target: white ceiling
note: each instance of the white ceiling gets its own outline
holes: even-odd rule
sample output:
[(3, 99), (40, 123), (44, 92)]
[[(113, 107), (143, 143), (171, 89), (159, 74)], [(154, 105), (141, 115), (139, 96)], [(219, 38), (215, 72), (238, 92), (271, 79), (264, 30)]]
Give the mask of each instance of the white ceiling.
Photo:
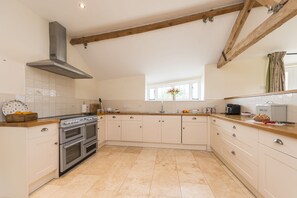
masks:
[[(216, 17), (214, 22), (205, 24), (201, 21), (194, 22), (141, 34), (97, 42), (89, 44), (87, 49), (84, 49), (82, 45), (77, 45), (76, 47), (93, 70), (97, 79), (110, 79), (142, 74), (146, 75), (148, 82), (151, 83), (181, 79), (192, 78), (202, 74), (204, 65), (216, 63), (225, 44), (238, 13), (233, 13)], [(109, 31), (171, 18), (234, 3), (243, 2), (240, 0), (136, 0), (85, 0), (88, 9), (82, 10), (78, 9), (78, 0), (65, 0), (61, 1), (55, 0), (48, 1), (32, 0), (20, 0), (41, 16), (50, 21), (58, 21), (66, 27), (70, 36), (84, 36), (93, 33), (97, 33)], [(265, 56), (266, 54), (276, 50), (287, 50), (297, 52), (297, 37), (295, 36), (297, 32), (297, 18), (295, 18), (285, 25), (265, 38), (238, 57), (237, 59), (249, 58), (259, 56)], [(240, 38), (242, 38), (267, 17), (267, 8), (258, 8), (253, 10)]]

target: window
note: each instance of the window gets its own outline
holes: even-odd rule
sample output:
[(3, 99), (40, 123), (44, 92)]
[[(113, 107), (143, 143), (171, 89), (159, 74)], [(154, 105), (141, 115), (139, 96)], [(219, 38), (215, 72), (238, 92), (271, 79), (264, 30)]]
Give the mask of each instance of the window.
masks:
[(152, 84), (147, 86), (147, 95), (148, 100), (155, 101), (161, 101), (159, 100), (166, 101), (173, 101), (173, 97), (170, 93), (166, 93), (169, 92), (167, 91), (174, 88), (179, 90), (180, 91), (175, 97), (176, 101), (198, 100), (202, 100), (201, 95), (201, 80), (193, 80), (189, 81), (183, 81), (168, 83), (156, 84)]

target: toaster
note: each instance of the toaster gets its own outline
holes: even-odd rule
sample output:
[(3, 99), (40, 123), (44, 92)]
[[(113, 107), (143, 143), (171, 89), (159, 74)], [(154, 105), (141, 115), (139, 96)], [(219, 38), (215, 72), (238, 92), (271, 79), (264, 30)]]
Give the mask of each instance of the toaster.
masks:
[(241, 106), (237, 104), (227, 104), (226, 109), (226, 115), (240, 115), (241, 113)]

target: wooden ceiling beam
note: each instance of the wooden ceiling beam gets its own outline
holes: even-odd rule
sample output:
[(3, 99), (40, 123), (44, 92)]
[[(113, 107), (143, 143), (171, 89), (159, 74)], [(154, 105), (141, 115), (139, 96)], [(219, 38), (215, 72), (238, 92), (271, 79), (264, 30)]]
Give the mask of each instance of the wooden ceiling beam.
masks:
[(250, 47), (269, 34), (278, 28), (297, 15), (297, 1), (295, 0), (288, 0), (278, 12), (272, 15), (261, 24), (254, 30), (245, 38), (231, 49), (226, 55), (226, 61), (225, 61), (220, 65), (218, 65), (219, 68), (226, 64), (232, 60)]
[(220, 58), (217, 65), (218, 65), (219, 68), (225, 61), (225, 54), (227, 54), (233, 47), (234, 46), (237, 39), (248, 17), (250, 12), (254, 5), (255, 1), (256, 0), (245, 0), (244, 6), (242, 10), (240, 12), (233, 27), (230, 35), (228, 39), (224, 49)]
[(257, 0), (257, 2), (258, 2), (262, 5), (266, 7), (273, 7), (280, 3), (282, 1), (280, 0)]
[[(173, 19), (155, 23), (136, 27), (105, 33), (94, 35), (79, 38), (75, 38), (71, 39), (70, 43), (73, 45), (81, 44), (85, 44), (98, 41), (110, 39), (127, 36), (146, 32), (160, 29), (178, 25), (203, 19), (211, 17), (213, 17), (238, 11), (242, 10), (244, 6), (244, 3), (239, 3), (241, 4), (237, 4), (224, 7), (215, 9), (208, 11), (194, 14)], [(253, 7), (258, 7), (263, 6), (260, 4), (256, 3)]]

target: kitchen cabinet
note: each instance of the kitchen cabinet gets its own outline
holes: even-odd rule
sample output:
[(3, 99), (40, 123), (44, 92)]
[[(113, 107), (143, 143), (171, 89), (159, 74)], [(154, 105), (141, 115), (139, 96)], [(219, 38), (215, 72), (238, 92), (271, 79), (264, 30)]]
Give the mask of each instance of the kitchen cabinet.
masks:
[(0, 197), (20, 197), (25, 198), (29, 197), (29, 194), (54, 178), (59, 178), (59, 140), (58, 142), (59, 126), (56, 122), (52, 124), (46, 124), (41, 126), (31, 127), (0, 127), (0, 154), (1, 158), (0, 181)]
[(162, 127), (161, 131), (162, 137), (162, 143), (168, 143), (177, 144), (181, 144), (181, 116), (161, 116)]
[(211, 147), (223, 160), (234, 171), (236, 175), (238, 175), (251, 185), (253, 189), (258, 190), (258, 136), (259, 134), (257, 129), (245, 126), (235, 123), (215, 118), (211, 118), (210, 124)]
[(160, 143), (161, 143), (162, 139), (162, 133), (161, 135), (162, 127), (161, 129), (162, 125), (161, 122), (162, 116), (154, 116), (146, 115), (148, 116), (143, 116), (143, 142)]
[(123, 116), (122, 117), (122, 139), (123, 141), (142, 142), (142, 116), (138, 115), (125, 115)]
[(182, 123), (182, 143), (184, 144), (201, 145), (205, 145), (207, 144), (208, 136), (207, 130), (208, 126), (207, 121), (207, 117), (189, 116), (183, 116)]
[(297, 190), (296, 186), (297, 180), (297, 140), (292, 138), (286, 137), (280, 135), (264, 132), (266, 131), (261, 131), (259, 140), (260, 144), (259, 149), (259, 190), (262, 195), (267, 198), (280, 198), (284, 197), (289, 198), (295, 198), (297, 194)]
[(53, 171), (58, 170), (59, 149), (59, 142), (58, 135), (57, 131), (53, 125), (48, 125), (50, 126), (34, 127), (30, 128), (28, 132), (28, 152), (29, 182), (30, 184), (34, 182)]
[(109, 140), (120, 141), (122, 137), (121, 132), (121, 121), (115, 121), (111, 120), (113, 121), (108, 121), (107, 128), (108, 131), (107, 136), (107, 140)]
[(105, 116), (98, 116), (98, 144), (99, 146), (103, 144), (105, 142), (106, 138), (106, 127), (105, 127), (106, 125)]
[(143, 141), (146, 142), (161, 143), (165, 143), (180, 144), (181, 142), (181, 116), (143, 116)]

